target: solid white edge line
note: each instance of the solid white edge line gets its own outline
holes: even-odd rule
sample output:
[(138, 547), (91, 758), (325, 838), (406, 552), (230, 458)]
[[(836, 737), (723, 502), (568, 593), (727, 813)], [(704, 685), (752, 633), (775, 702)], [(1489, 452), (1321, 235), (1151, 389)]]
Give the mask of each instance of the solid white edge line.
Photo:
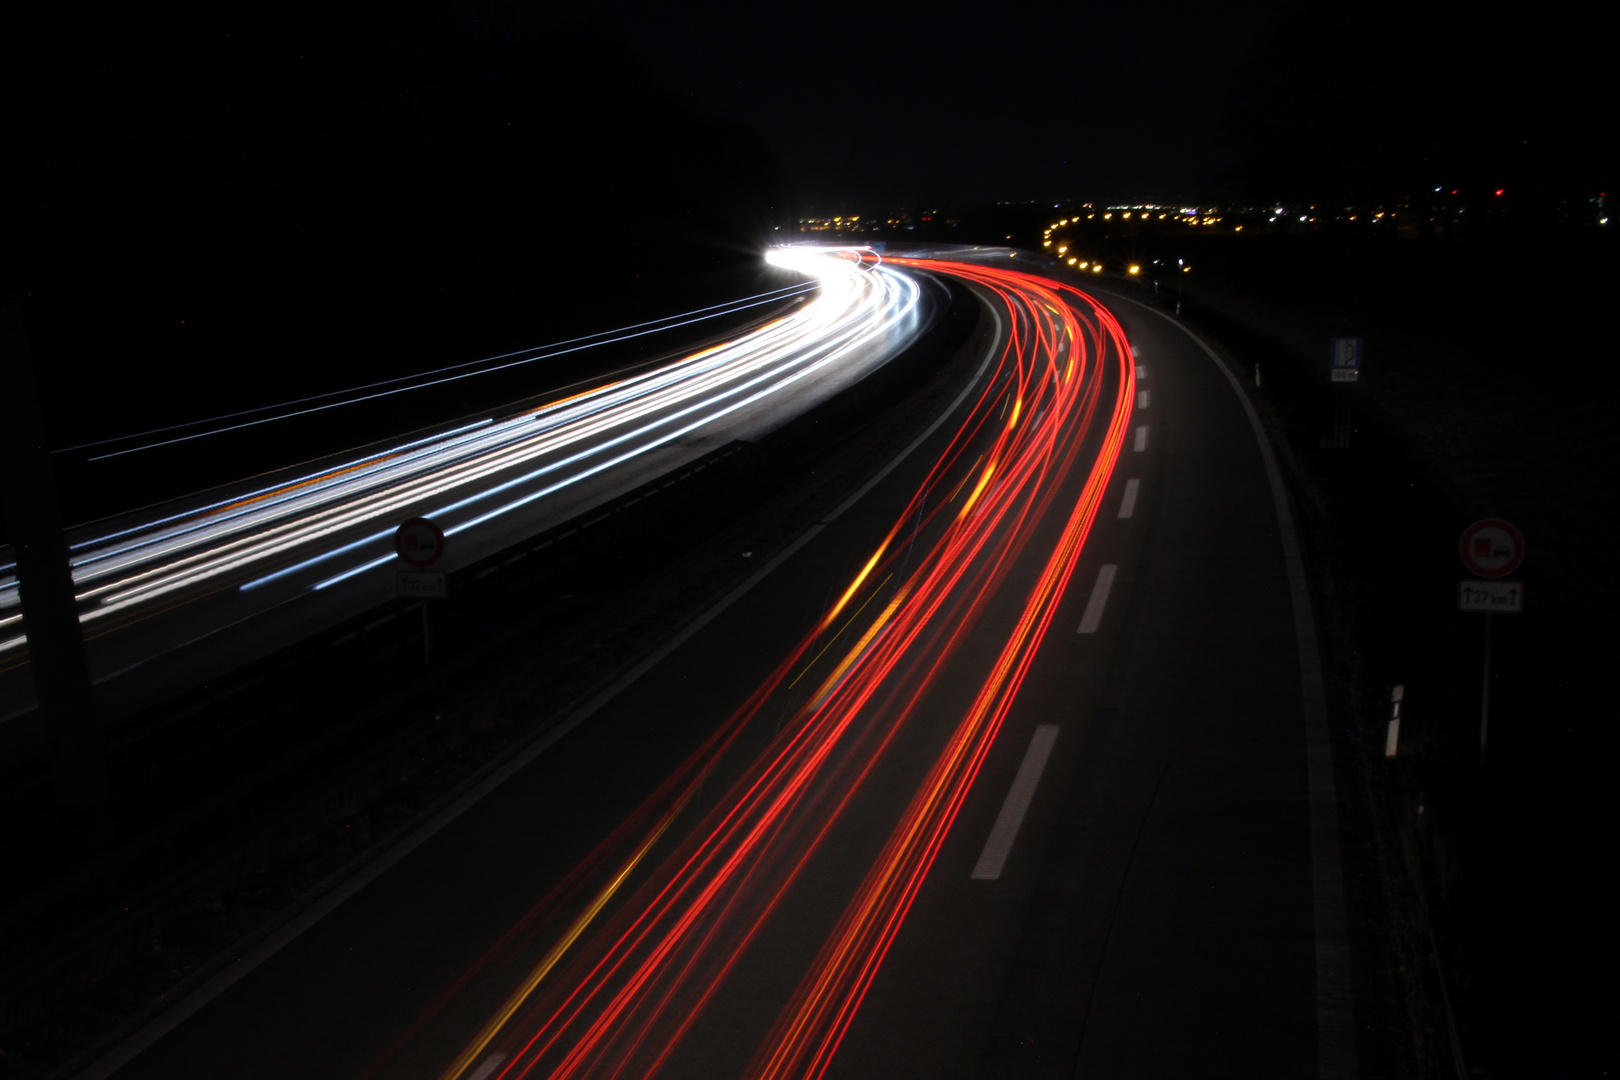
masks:
[(962, 405), (986, 372), (1004, 334), (1004, 324), (994, 307), (987, 305), (997, 329), (981, 366), (957, 398), (918, 436), (853, 495), (756, 572), (645, 659), (558, 724), (542, 733), (524, 750), (467, 793), (374, 860), (253, 949), (74, 1076), (74, 1080), (106, 1080), (379, 877), (544, 753), (717, 618), (875, 487), (926, 440)]
[(1057, 725), (1041, 725), (1036, 727), (1030, 743), (971, 875), (971, 880), (997, 880), (1004, 868), (1053, 748), (1059, 729)]
[(1106, 564), (1101, 567), (1076, 632), (1080, 634), (1091, 634), (1097, 632), (1118, 570), (1117, 564)]
[(1173, 317), (1127, 297), (1108, 294), (1149, 311), (1179, 329), (1204, 351), (1232, 388), (1246, 414), (1261, 453), (1277, 517), (1292, 602), (1305, 725), (1310, 815), (1316, 966), (1316, 986), (1320, 1076), (1326, 1080), (1354, 1080), (1358, 1075), (1352, 986), (1349, 967), (1345, 895), (1332, 749), (1327, 726), (1325, 689), (1307, 577), (1291, 509), (1276, 456), (1252, 402), (1241, 385), (1209, 345)]
[(1134, 510), (1139, 491), (1139, 478), (1131, 478), (1127, 480), (1117, 518), (1124, 519), (1133, 518)]

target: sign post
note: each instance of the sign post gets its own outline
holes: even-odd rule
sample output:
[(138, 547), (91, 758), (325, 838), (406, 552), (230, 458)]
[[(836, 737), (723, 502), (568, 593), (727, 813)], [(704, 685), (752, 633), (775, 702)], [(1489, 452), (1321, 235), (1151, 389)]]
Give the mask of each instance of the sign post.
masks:
[[(1330, 376), (1333, 383), (1340, 386), (1358, 382), (1361, 367), (1363, 339), (1359, 338), (1332, 338), (1330, 344)], [(1336, 449), (1348, 449), (1350, 444), (1351, 426), (1350, 401), (1344, 393), (1335, 394), (1334, 431), (1329, 445)]]
[(1490, 668), (1494, 614), (1520, 614), (1523, 609), (1524, 587), (1521, 582), (1500, 580), (1518, 569), (1525, 556), (1525, 542), (1519, 530), (1509, 522), (1499, 519), (1482, 519), (1466, 528), (1459, 542), (1459, 555), (1464, 567), (1483, 580), (1464, 580), (1459, 583), (1458, 610), (1465, 612), (1481, 612), (1485, 615), (1480, 730), (1480, 758), (1483, 763), (1487, 742), (1491, 673)]
[(411, 569), (398, 571), (396, 575), (398, 596), (421, 601), (424, 665), (431, 665), (432, 637), (429, 600), (447, 599), (447, 576), (445, 572), (427, 570), (442, 558), (445, 546), (444, 534), (431, 520), (416, 516), (401, 523), (395, 533), (395, 549), (401, 560)]

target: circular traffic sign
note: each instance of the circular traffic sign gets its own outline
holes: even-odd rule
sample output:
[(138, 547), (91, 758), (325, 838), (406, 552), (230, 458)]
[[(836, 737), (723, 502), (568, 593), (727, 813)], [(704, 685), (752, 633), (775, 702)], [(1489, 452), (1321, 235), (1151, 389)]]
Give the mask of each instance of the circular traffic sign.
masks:
[(1514, 525), (1502, 519), (1483, 519), (1472, 524), (1463, 532), (1459, 546), (1459, 554), (1465, 568), (1482, 578), (1501, 578), (1515, 571), (1523, 561), (1526, 551), (1524, 538)]
[(442, 531), (430, 520), (420, 517), (405, 520), (398, 528), (395, 535), (395, 549), (401, 559), (412, 567), (423, 568), (431, 566), (441, 558), (444, 552), (445, 540)]

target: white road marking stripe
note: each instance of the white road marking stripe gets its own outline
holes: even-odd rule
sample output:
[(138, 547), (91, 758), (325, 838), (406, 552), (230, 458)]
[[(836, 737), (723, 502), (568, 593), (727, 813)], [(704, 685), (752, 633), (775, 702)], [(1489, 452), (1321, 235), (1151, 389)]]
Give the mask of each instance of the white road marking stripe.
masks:
[(1141, 425), (1136, 428), (1133, 447), (1133, 452), (1144, 452), (1147, 446), (1148, 430), (1148, 425)]
[(1148, 372), (1144, 364), (1136, 364), (1136, 377), (1139, 379), (1144, 379), (1148, 376)]
[(1077, 630), (1081, 634), (1090, 634), (1097, 632), (1117, 571), (1117, 564), (1107, 564), (1102, 566)]
[(751, 576), (625, 674), (537, 738), (449, 806), (371, 860), (365, 866), (232, 965), (224, 969), (78, 1073), (73, 1080), (105, 1080), (351, 898), (511, 778), (697, 634), (869, 493), (943, 425), (978, 387), (1007, 333), (999, 313), (990, 307), (996, 329), (980, 367), (961, 393), (931, 424), (852, 495)]
[(1130, 348), (1133, 357), (1139, 357), (1140, 355), (1139, 349), (1135, 345), (1131, 345)]
[(1037, 727), (1025, 755), (971, 875), (972, 880), (997, 880), (1003, 870), (1052, 750), (1059, 728), (1055, 725), (1042, 725)]
[(1349, 969), (1347, 921), (1332, 748), (1327, 727), (1326, 693), (1306, 571), (1292, 513), (1275, 453), (1253, 405), (1239, 383), (1207, 343), (1168, 316), (1134, 300), (1120, 298), (1173, 324), (1203, 351), (1228, 382), (1245, 413), (1260, 450), (1276, 512), (1293, 607), (1305, 724), (1307, 774), (1310, 802), (1313, 902), (1316, 943), (1316, 991), (1319, 1077), (1323, 1080), (1355, 1080), (1358, 1075), (1354, 1000)]
[(1119, 519), (1130, 518), (1134, 515), (1134, 508), (1139, 489), (1139, 479), (1132, 478), (1127, 481), (1118, 515)]
[(1151, 399), (1149, 390), (1144, 389), (1139, 391), (1137, 404), (1139, 409), (1149, 408)]
[(1397, 716), (1388, 722), (1385, 751), (1385, 757), (1397, 757), (1400, 727), (1400, 718)]
[(507, 1054), (498, 1052), (489, 1055), (477, 1069), (467, 1077), (467, 1080), (487, 1080), (506, 1059)]

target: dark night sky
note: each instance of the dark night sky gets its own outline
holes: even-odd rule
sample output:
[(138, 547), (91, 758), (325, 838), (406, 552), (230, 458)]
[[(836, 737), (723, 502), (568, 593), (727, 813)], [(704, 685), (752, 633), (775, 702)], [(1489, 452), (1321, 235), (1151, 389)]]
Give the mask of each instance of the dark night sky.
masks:
[(1207, 197), (1225, 162), (1218, 136), (1222, 104), (1234, 73), (1273, 16), (1294, 6), (1281, 0), (1243, 0), (1235, 3), (1059, 4), (1019, 1), (966, 5), (887, 5), (842, 1), (822, 5), (758, 4), (744, 16), (652, 3), (617, 4), (611, 22), (667, 89), (704, 108), (741, 119), (773, 141), (805, 206), (826, 209), (851, 202), (908, 203), (1073, 195), (1171, 199)]

